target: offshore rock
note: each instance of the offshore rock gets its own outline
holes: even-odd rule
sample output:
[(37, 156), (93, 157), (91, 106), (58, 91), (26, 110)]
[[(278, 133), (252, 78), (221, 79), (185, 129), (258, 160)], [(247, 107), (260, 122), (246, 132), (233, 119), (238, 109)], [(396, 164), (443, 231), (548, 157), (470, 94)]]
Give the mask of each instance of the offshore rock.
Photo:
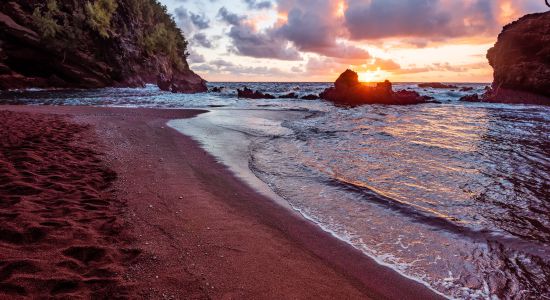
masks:
[(307, 94), (309, 95), (305, 95), (301, 97), (300, 98), (300, 99), (305, 100), (316, 100), (320, 99), (319, 95), (311, 94)]
[(257, 99), (275, 99), (276, 97), (270, 94), (264, 93), (258, 91), (254, 91), (246, 87), (245, 87), (241, 90), (242, 89), (237, 89), (238, 94), (238, 98)]
[(337, 104), (344, 105), (383, 104), (394, 105), (405, 105), (425, 103), (429, 103), (429, 97), (424, 97), (413, 91), (404, 91), (395, 92), (393, 91), (391, 82), (387, 81), (378, 83), (374, 86), (370, 86), (359, 82), (357, 73), (348, 69), (338, 77), (333, 87), (326, 89), (319, 97)]
[(458, 86), (452, 85), (443, 84), (443, 83), (432, 82), (430, 83), (422, 83), (418, 84), (418, 87), (423, 88), (444, 89), (454, 89), (458, 88)]
[(480, 102), (480, 98), (478, 94), (474, 94), (470, 95), (467, 95), (460, 98), (459, 101), (466, 102)]
[(298, 95), (296, 93), (292, 92), (290, 93), (289, 93), (278, 96), (279, 99), (297, 99), (298, 97)]

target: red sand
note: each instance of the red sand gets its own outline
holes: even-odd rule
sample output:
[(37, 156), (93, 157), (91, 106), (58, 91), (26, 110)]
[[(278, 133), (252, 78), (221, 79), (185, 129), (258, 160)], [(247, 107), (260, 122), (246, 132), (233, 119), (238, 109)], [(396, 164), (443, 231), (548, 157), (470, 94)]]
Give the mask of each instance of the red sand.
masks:
[[(117, 296), (137, 298), (294, 299), (350, 299), (383, 298), (429, 299), (438, 297), (423, 286), (379, 265), (348, 245), (323, 232), (314, 224), (279, 206), (242, 183), (191, 140), (165, 125), (168, 119), (193, 117), (198, 111), (77, 107), (0, 106), (4, 110), (69, 115), (63, 119), (93, 126), (69, 124), (60, 117), (0, 112), (0, 231), (0, 298), (22, 293), (32, 296)], [(6, 188), (15, 185), (29, 188)]]
[(90, 129), (85, 126), (67, 123), (61, 117), (23, 114), (0, 110), (0, 296), (37, 296), (78, 295), (84, 297), (110, 295), (124, 295), (125, 289), (121, 286), (123, 273), (131, 255), (136, 254), (135, 250), (127, 249), (122, 232), (121, 202), (114, 201), (110, 188), (116, 175), (102, 163), (98, 155), (88, 144), (94, 141), (90, 136)]

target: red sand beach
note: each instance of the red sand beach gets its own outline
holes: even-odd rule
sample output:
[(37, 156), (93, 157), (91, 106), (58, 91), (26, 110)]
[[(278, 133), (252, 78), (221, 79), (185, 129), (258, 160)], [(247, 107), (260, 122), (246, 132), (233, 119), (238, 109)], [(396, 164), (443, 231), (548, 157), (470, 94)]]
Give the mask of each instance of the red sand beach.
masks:
[(80, 107), (60, 107), (0, 106), (0, 298), (35, 297), (109, 297), (187, 299), (192, 298), (245, 299), (429, 299), (438, 297), (422, 285), (401, 276), (391, 269), (381, 266), (351, 247), (319, 229), (316, 225), (268, 199), (244, 184), (189, 138), (166, 126), (167, 120), (193, 117), (201, 111)]

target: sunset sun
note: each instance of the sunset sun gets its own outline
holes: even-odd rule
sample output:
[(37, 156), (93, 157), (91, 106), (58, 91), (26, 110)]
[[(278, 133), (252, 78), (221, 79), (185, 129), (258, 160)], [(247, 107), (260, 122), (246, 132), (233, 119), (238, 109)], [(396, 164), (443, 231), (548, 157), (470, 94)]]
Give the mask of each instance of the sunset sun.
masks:
[(362, 72), (358, 73), (360, 83), (361, 82), (379, 82), (383, 81), (388, 78), (389, 74), (388, 72), (384, 71), (379, 68), (378, 68), (374, 71), (369, 70)]

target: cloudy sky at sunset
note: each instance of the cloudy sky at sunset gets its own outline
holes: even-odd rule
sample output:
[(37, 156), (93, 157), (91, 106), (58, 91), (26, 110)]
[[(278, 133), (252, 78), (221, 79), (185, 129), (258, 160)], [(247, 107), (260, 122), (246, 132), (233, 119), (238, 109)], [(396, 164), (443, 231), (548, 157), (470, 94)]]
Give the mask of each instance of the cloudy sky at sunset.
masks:
[(379, 81), (387, 78), (393, 81), (491, 82), (492, 71), (485, 57), (486, 50), (493, 45), (502, 26), (525, 14), (548, 10), (543, 0), (229, 0), (161, 0), (168, 8), (190, 42), (190, 60), (191, 68), (209, 81), (332, 81), (347, 67), (358, 72), (364, 81)]

